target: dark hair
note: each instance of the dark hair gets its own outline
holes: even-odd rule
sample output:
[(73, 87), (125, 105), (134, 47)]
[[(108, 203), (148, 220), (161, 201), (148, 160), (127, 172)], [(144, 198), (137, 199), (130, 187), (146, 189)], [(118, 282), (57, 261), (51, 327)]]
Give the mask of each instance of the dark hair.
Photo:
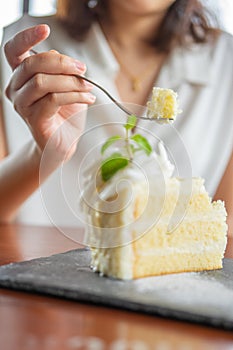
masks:
[[(183, 46), (188, 46), (191, 42), (202, 43), (215, 39), (218, 35), (219, 31), (216, 19), (210, 11), (206, 9), (202, 3), (198, 0), (176, 0), (169, 8), (165, 16), (160, 25), (159, 29), (156, 33), (152, 41), (152, 43), (159, 52), (169, 52), (173, 47), (178, 45)], [(97, 21), (101, 16), (106, 15), (107, 11), (108, 0), (99, 0), (97, 5), (94, 9), (88, 8), (88, 0), (57, 0), (57, 18), (63, 25), (71, 36), (80, 41), (84, 39), (90, 28), (93, 22)]]

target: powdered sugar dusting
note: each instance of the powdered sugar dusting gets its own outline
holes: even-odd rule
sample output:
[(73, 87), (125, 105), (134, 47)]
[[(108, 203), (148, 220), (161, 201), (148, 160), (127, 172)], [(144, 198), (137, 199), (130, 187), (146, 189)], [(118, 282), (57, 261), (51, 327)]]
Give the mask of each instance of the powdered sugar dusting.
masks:
[(207, 314), (210, 316), (217, 316), (220, 311), (227, 319), (232, 319), (231, 312), (228, 310), (233, 310), (233, 291), (232, 286), (227, 286), (210, 273), (187, 273), (173, 274), (161, 276), (145, 278), (134, 281), (134, 286), (139, 293), (145, 295), (148, 301), (153, 297), (153, 304), (156, 300), (162, 306), (168, 306), (173, 308), (197, 313), (198, 314)]

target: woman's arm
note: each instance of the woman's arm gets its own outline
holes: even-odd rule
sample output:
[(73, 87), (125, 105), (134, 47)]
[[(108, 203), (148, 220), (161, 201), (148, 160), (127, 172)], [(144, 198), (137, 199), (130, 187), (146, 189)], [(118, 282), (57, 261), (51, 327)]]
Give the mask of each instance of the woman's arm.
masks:
[[(37, 43), (47, 38), (50, 29), (45, 25), (40, 25), (26, 30), (15, 35), (5, 46), (6, 57), (13, 71), (12, 76), (6, 91), (6, 95), (13, 104), (15, 109), (25, 122), (31, 132), (33, 137), (32, 141), (16, 153), (4, 158), (0, 164), (0, 222), (8, 222), (12, 220), (20, 206), (39, 186), (39, 181), (43, 182), (64, 160), (71, 158), (75, 150), (78, 139), (84, 130), (86, 106), (94, 102), (95, 98), (90, 92), (92, 86), (75, 77), (76, 73), (82, 75), (85, 71), (85, 65), (68, 56), (62, 55), (54, 51), (47, 52), (31, 56), (28, 51)], [(39, 179), (40, 162), (46, 151), (47, 163), (42, 178)]]
[(39, 186), (39, 169), (41, 154), (36, 145), (35, 142), (31, 142), (18, 152), (7, 157), (0, 164), (0, 223), (6, 223), (12, 221), (18, 209), (23, 203)]
[[(3, 113), (1, 97), (0, 95), (0, 160), (4, 158), (7, 154), (7, 146), (6, 141), (5, 130), (3, 117)], [(1, 91), (0, 94), (1, 96)]]
[(226, 208), (228, 216), (227, 215), (228, 231), (228, 235), (229, 235), (233, 236), (233, 152), (232, 154), (226, 169), (221, 181), (217, 189), (216, 193), (214, 197), (214, 200), (220, 199), (224, 201), (225, 203)]

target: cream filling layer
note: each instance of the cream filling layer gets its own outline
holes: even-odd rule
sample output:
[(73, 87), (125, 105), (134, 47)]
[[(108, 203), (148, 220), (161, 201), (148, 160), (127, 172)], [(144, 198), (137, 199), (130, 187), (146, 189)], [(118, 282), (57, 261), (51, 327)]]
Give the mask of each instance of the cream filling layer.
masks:
[(137, 250), (137, 255), (142, 256), (159, 256), (175, 254), (200, 254), (213, 252), (220, 253), (224, 252), (226, 245), (226, 239), (225, 239), (220, 242), (215, 242), (213, 241), (207, 245), (205, 245), (202, 243), (189, 244), (183, 245), (180, 247), (170, 247), (150, 248), (145, 251), (146, 250)]

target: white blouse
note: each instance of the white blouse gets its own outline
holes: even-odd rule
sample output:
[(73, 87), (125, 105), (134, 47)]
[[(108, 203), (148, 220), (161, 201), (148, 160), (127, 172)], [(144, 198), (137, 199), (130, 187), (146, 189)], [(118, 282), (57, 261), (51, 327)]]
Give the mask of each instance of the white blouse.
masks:
[[(139, 121), (138, 126), (141, 133), (145, 133), (156, 148), (159, 138), (163, 141), (175, 165), (175, 175), (183, 177), (200, 176), (204, 178), (206, 187), (210, 195), (213, 196), (222, 177), (232, 152), (233, 145), (233, 37), (227, 33), (222, 33), (217, 42), (212, 44), (193, 45), (190, 49), (178, 48), (174, 50), (162, 68), (154, 85), (173, 89), (178, 92), (179, 99), (182, 112), (173, 125), (159, 125), (148, 121)], [(97, 97), (96, 104), (88, 109), (87, 119), (85, 132), (79, 143), (75, 155), (69, 162), (52, 174), (45, 184), (28, 199), (19, 211), (17, 220), (24, 223), (46, 225), (54, 224), (59, 227), (66, 226), (72, 227), (83, 226), (83, 220), (80, 214), (79, 199), (82, 182), (79, 171), (83, 169), (90, 161), (98, 156), (101, 142), (111, 135), (122, 132), (122, 125), (126, 120), (126, 116), (99, 90), (95, 88), (93, 92)], [(48, 23), (51, 28), (51, 33), (48, 39), (37, 47), (38, 51), (53, 49), (81, 60), (86, 63), (88, 69), (86, 75), (105, 87), (114, 96), (119, 100), (119, 95), (114, 82), (119, 66), (99, 26), (95, 23), (85, 41), (80, 43), (71, 38), (67, 34), (57, 23), (53, 16), (45, 17), (32, 17), (25, 15), (15, 23), (7, 27), (4, 32), (3, 43), (19, 31), (27, 27), (40, 23)], [(9, 152), (15, 152), (31, 139), (31, 134), (23, 121), (14, 110), (10, 102), (3, 98), (5, 122)], [(11, 71), (2, 52), (1, 63), (1, 71), (2, 91), (6, 87)]]

